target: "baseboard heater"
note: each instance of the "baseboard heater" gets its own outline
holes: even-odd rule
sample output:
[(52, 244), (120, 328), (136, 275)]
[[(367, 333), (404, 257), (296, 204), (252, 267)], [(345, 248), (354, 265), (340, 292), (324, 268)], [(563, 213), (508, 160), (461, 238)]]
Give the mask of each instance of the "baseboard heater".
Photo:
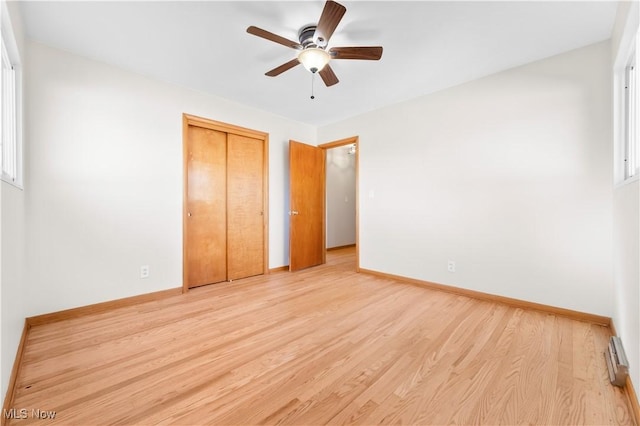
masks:
[(627, 379), (629, 366), (627, 358), (623, 348), (621, 339), (617, 336), (611, 336), (608, 349), (604, 354), (607, 364), (610, 381), (614, 386), (624, 387)]

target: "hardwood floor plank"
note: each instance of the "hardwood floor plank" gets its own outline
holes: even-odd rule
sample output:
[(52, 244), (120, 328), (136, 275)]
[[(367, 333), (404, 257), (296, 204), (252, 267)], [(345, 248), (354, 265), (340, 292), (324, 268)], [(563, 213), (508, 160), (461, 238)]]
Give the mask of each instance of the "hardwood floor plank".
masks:
[(556, 381), (556, 386), (554, 392), (554, 403), (551, 415), (551, 424), (576, 424), (574, 419), (572, 420), (569, 414), (571, 413), (573, 390), (573, 346), (566, 343), (572, 342), (572, 330), (568, 320), (558, 320), (558, 326), (554, 331), (555, 355), (557, 358), (557, 363), (554, 374)]
[[(404, 284), (393, 279), (355, 273), (355, 254), (353, 248), (331, 251), (326, 265), (293, 273), (283, 272), (197, 288), (185, 294), (30, 328), (14, 399), (14, 408), (54, 410), (57, 416), (46, 424), (86, 425), (117, 424), (483, 424), (634, 424), (624, 390), (609, 385), (603, 353), (611, 331), (604, 327), (559, 316)], [(8, 419), (8, 425), (41, 424), (41, 420), (31, 417), (23, 420)]]

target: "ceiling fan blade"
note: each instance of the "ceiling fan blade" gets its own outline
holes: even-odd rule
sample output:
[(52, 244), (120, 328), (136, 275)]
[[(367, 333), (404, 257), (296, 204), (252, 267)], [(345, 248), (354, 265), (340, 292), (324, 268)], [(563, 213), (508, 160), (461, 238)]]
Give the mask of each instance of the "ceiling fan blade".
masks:
[(250, 34), (269, 40), (288, 47), (299, 50), (302, 49), (302, 45), (297, 42), (290, 40), (275, 34), (260, 28), (253, 26), (247, 27), (247, 32)]
[[(314, 40), (320, 45), (326, 46), (334, 31), (340, 22), (347, 9), (342, 5), (331, 0), (327, 0), (326, 2), (314, 35)], [(317, 40), (321, 38), (324, 40)]]
[(327, 63), (319, 72), (320, 75), (323, 81), (327, 87), (329, 87), (338, 83), (339, 81), (337, 77), (330, 66)]
[(300, 63), (296, 57), (295, 59), (294, 59), (275, 68), (264, 74), (271, 77), (273, 77), (277, 76), (286, 71), (296, 66)]
[(329, 52), (333, 59), (345, 59), (368, 60), (378, 60), (382, 57), (383, 47), (381, 46), (373, 46), (371, 47), (335, 47), (330, 49)]

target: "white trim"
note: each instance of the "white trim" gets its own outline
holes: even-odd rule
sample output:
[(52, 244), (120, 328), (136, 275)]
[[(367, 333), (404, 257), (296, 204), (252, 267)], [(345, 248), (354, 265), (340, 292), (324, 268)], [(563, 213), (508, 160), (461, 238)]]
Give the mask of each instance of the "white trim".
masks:
[(5, 40), (6, 46), (7, 51), (15, 66), (21, 66), (20, 56), (18, 47), (10, 17), (6, 1), (1, 1), (1, 5), (2, 9), (1, 14), (1, 26), (2, 34)]
[(11, 174), (15, 176), (15, 179), (11, 176), (1, 173), (1, 180), (20, 189), (23, 189), (24, 168), (23, 161), (23, 103), (22, 99), (23, 95), (22, 82), (22, 64), (7, 5), (5, 1), (1, 1), (1, 34), (3, 47), (14, 70), (12, 78), (14, 79), (13, 83), (14, 89), (13, 94), (15, 107), (13, 121), (15, 122), (14, 135), (15, 138), (14, 151), (10, 154), (15, 157), (13, 166), (14, 170)]
[[(625, 148), (626, 127), (625, 116), (626, 107), (625, 90), (625, 70), (628, 64), (629, 58), (640, 44), (637, 42), (638, 36), (638, 29), (640, 21), (639, 16), (639, 7), (638, 2), (632, 2), (627, 17), (627, 21), (624, 27), (624, 32), (621, 37), (617, 52), (615, 52), (615, 59), (613, 67), (613, 128), (614, 148), (613, 183), (615, 188), (628, 181), (634, 181), (635, 175), (626, 179)], [(636, 63), (638, 62), (636, 54)]]
[(624, 71), (624, 118), (624, 138), (625, 154), (624, 156), (625, 170), (624, 176), (625, 180), (632, 178), (637, 175), (640, 170), (640, 166), (638, 163), (638, 108), (638, 93), (639, 89), (637, 85), (637, 50), (638, 44), (635, 44), (626, 63)]
[(616, 190), (638, 181), (640, 180), (640, 175), (637, 175), (630, 178), (624, 180), (615, 184), (614, 186), (614, 190)]

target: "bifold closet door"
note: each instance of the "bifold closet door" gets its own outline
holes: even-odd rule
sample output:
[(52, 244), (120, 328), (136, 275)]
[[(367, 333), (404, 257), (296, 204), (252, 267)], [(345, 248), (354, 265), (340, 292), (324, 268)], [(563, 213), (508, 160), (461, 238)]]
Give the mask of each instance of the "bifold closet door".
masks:
[(227, 190), (226, 156), (227, 150), (227, 133), (190, 125), (188, 129), (186, 202), (187, 206), (186, 241), (187, 282), (189, 288), (227, 280), (227, 210), (226, 206)]
[(232, 280), (257, 275), (264, 273), (264, 188), (263, 184), (264, 176), (264, 144), (262, 140), (228, 133), (227, 150), (227, 227), (228, 279)]

